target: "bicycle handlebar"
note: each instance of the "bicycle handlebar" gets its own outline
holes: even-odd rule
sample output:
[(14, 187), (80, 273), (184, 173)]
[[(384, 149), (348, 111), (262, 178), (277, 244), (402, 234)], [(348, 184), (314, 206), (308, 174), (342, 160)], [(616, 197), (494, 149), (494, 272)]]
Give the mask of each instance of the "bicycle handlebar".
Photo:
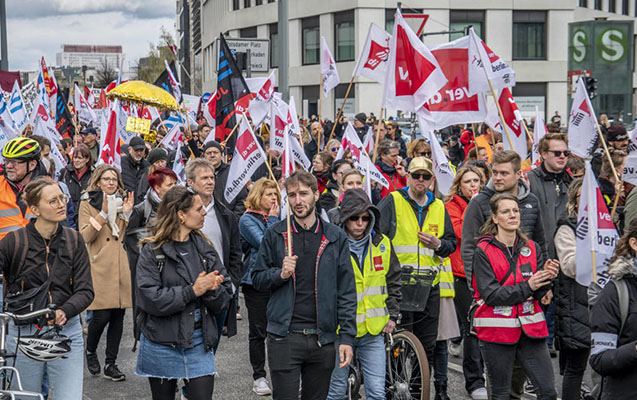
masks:
[(31, 319), (55, 312), (55, 304), (50, 304), (47, 308), (39, 310), (34, 311), (29, 313), (19, 315), (14, 313), (8, 312), (4, 312), (0, 313), (0, 320), (8, 320), (10, 319), (16, 321), (22, 321)]

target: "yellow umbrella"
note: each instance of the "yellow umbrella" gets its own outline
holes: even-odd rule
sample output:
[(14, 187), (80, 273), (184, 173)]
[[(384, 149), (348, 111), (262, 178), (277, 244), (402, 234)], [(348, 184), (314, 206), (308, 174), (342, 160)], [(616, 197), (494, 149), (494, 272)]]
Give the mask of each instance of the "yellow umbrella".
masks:
[(143, 81), (128, 81), (117, 86), (106, 94), (108, 98), (116, 98), (131, 102), (140, 103), (164, 109), (179, 111), (181, 110), (175, 98), (166, 91), (159, 87)]

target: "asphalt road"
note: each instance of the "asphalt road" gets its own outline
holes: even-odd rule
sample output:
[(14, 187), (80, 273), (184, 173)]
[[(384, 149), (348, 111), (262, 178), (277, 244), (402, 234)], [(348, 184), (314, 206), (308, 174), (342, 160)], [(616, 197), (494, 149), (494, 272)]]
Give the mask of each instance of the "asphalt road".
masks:
[[(238, 322), (238, 335), (231, 338), (223, 337), (216, 355), (216, 365), (219, 375), (215, 380), (214, 399), (231, 400), (247, 400), (272, 399), (268, 397), (255, 396), (252, 392), (252, 373), (248, 353), (248, 328), (247, 317), (242, 320)], [(133, 345), (131, 313), (127, 311), (124, 334), (120, 349), (118, 363), (120, 369), (128, 378), (123, 382), (113, 382), (100, 376), (91, 376), (85, 368), (84, 377), (84, 400), (126, 399), (135, 400), (151, 400), (150, 391), (147, 379), (134, 375), (136, 354), (131, 351)], [(448, 392), (451, 399), (456, 400), (470, 399), (464, 388), (464, 380), (461, 368), (461, 359), (450, 356), (448, 378)], [(558, 374), (559, 369), (557, 359), (553, 359), (553, 368), (555, 372), (558, 395), (561, 390), (561, 378)], [(103, 363), (104, 357), (105, 333), (101, 341), (98, 353), (101, 362)], [(588, 372), (585, 377), (585, 382), (590, 383), (590, 378)], [(532, 399), (536, 397), (528, 395), (524, 398)], [(433, 385), (431, 399), (433, 398)]]

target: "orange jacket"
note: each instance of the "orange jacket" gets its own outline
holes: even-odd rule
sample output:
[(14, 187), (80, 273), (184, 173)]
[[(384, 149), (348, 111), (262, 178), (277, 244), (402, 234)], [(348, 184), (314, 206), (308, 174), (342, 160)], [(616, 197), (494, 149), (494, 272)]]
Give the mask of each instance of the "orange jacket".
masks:
[(468, 205), (467, 201), (460, 196), (456, 194), (444, 205), (450, 217), (457, 240), (457, 246), (455, 251), (449, 256), (454, 276), (466, 278), (463, 264), (461, 256), (461, 249), (462, 231), (465, 211)]
[(17, 203), (17, 198), (12, 186), (9, 183), (4, 175), (0, 175), (0, 240), (6, 236), (11, 231), (19, 229), (26, 226), (30, 222), (26, 219), (32, 215), (27, 207), (26, 214), (25, 216)]

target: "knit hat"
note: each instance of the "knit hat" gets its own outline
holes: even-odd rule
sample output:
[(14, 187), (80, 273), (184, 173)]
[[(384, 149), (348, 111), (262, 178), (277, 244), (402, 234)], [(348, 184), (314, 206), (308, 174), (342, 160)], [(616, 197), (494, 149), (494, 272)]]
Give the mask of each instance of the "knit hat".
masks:
[(354, 118), (360, 122), (364, 124), (366, 123), (367, 119), (367, 117), (365, 113), (357, 113)]
[(219, 152), (223, 153), (222, 147), (221, 146), (217, 141), (213, 140), (212, 140), (208, 142), (204, 145), (203, 152), (212, 147), (213, 147), (219, 150)]
[(162, 148), (153, 148), (149, 153), (147, 160), (151, 165), (160, 160), (168, 161), (168, 156), (167, 151)]
[(629, 139), (626, 128), (622, 125), (620, 124), (616, 124), (618, 125), (613, 125), (609, 128), (608, 129), (608, 141), (622, 141), (627, 140)]

